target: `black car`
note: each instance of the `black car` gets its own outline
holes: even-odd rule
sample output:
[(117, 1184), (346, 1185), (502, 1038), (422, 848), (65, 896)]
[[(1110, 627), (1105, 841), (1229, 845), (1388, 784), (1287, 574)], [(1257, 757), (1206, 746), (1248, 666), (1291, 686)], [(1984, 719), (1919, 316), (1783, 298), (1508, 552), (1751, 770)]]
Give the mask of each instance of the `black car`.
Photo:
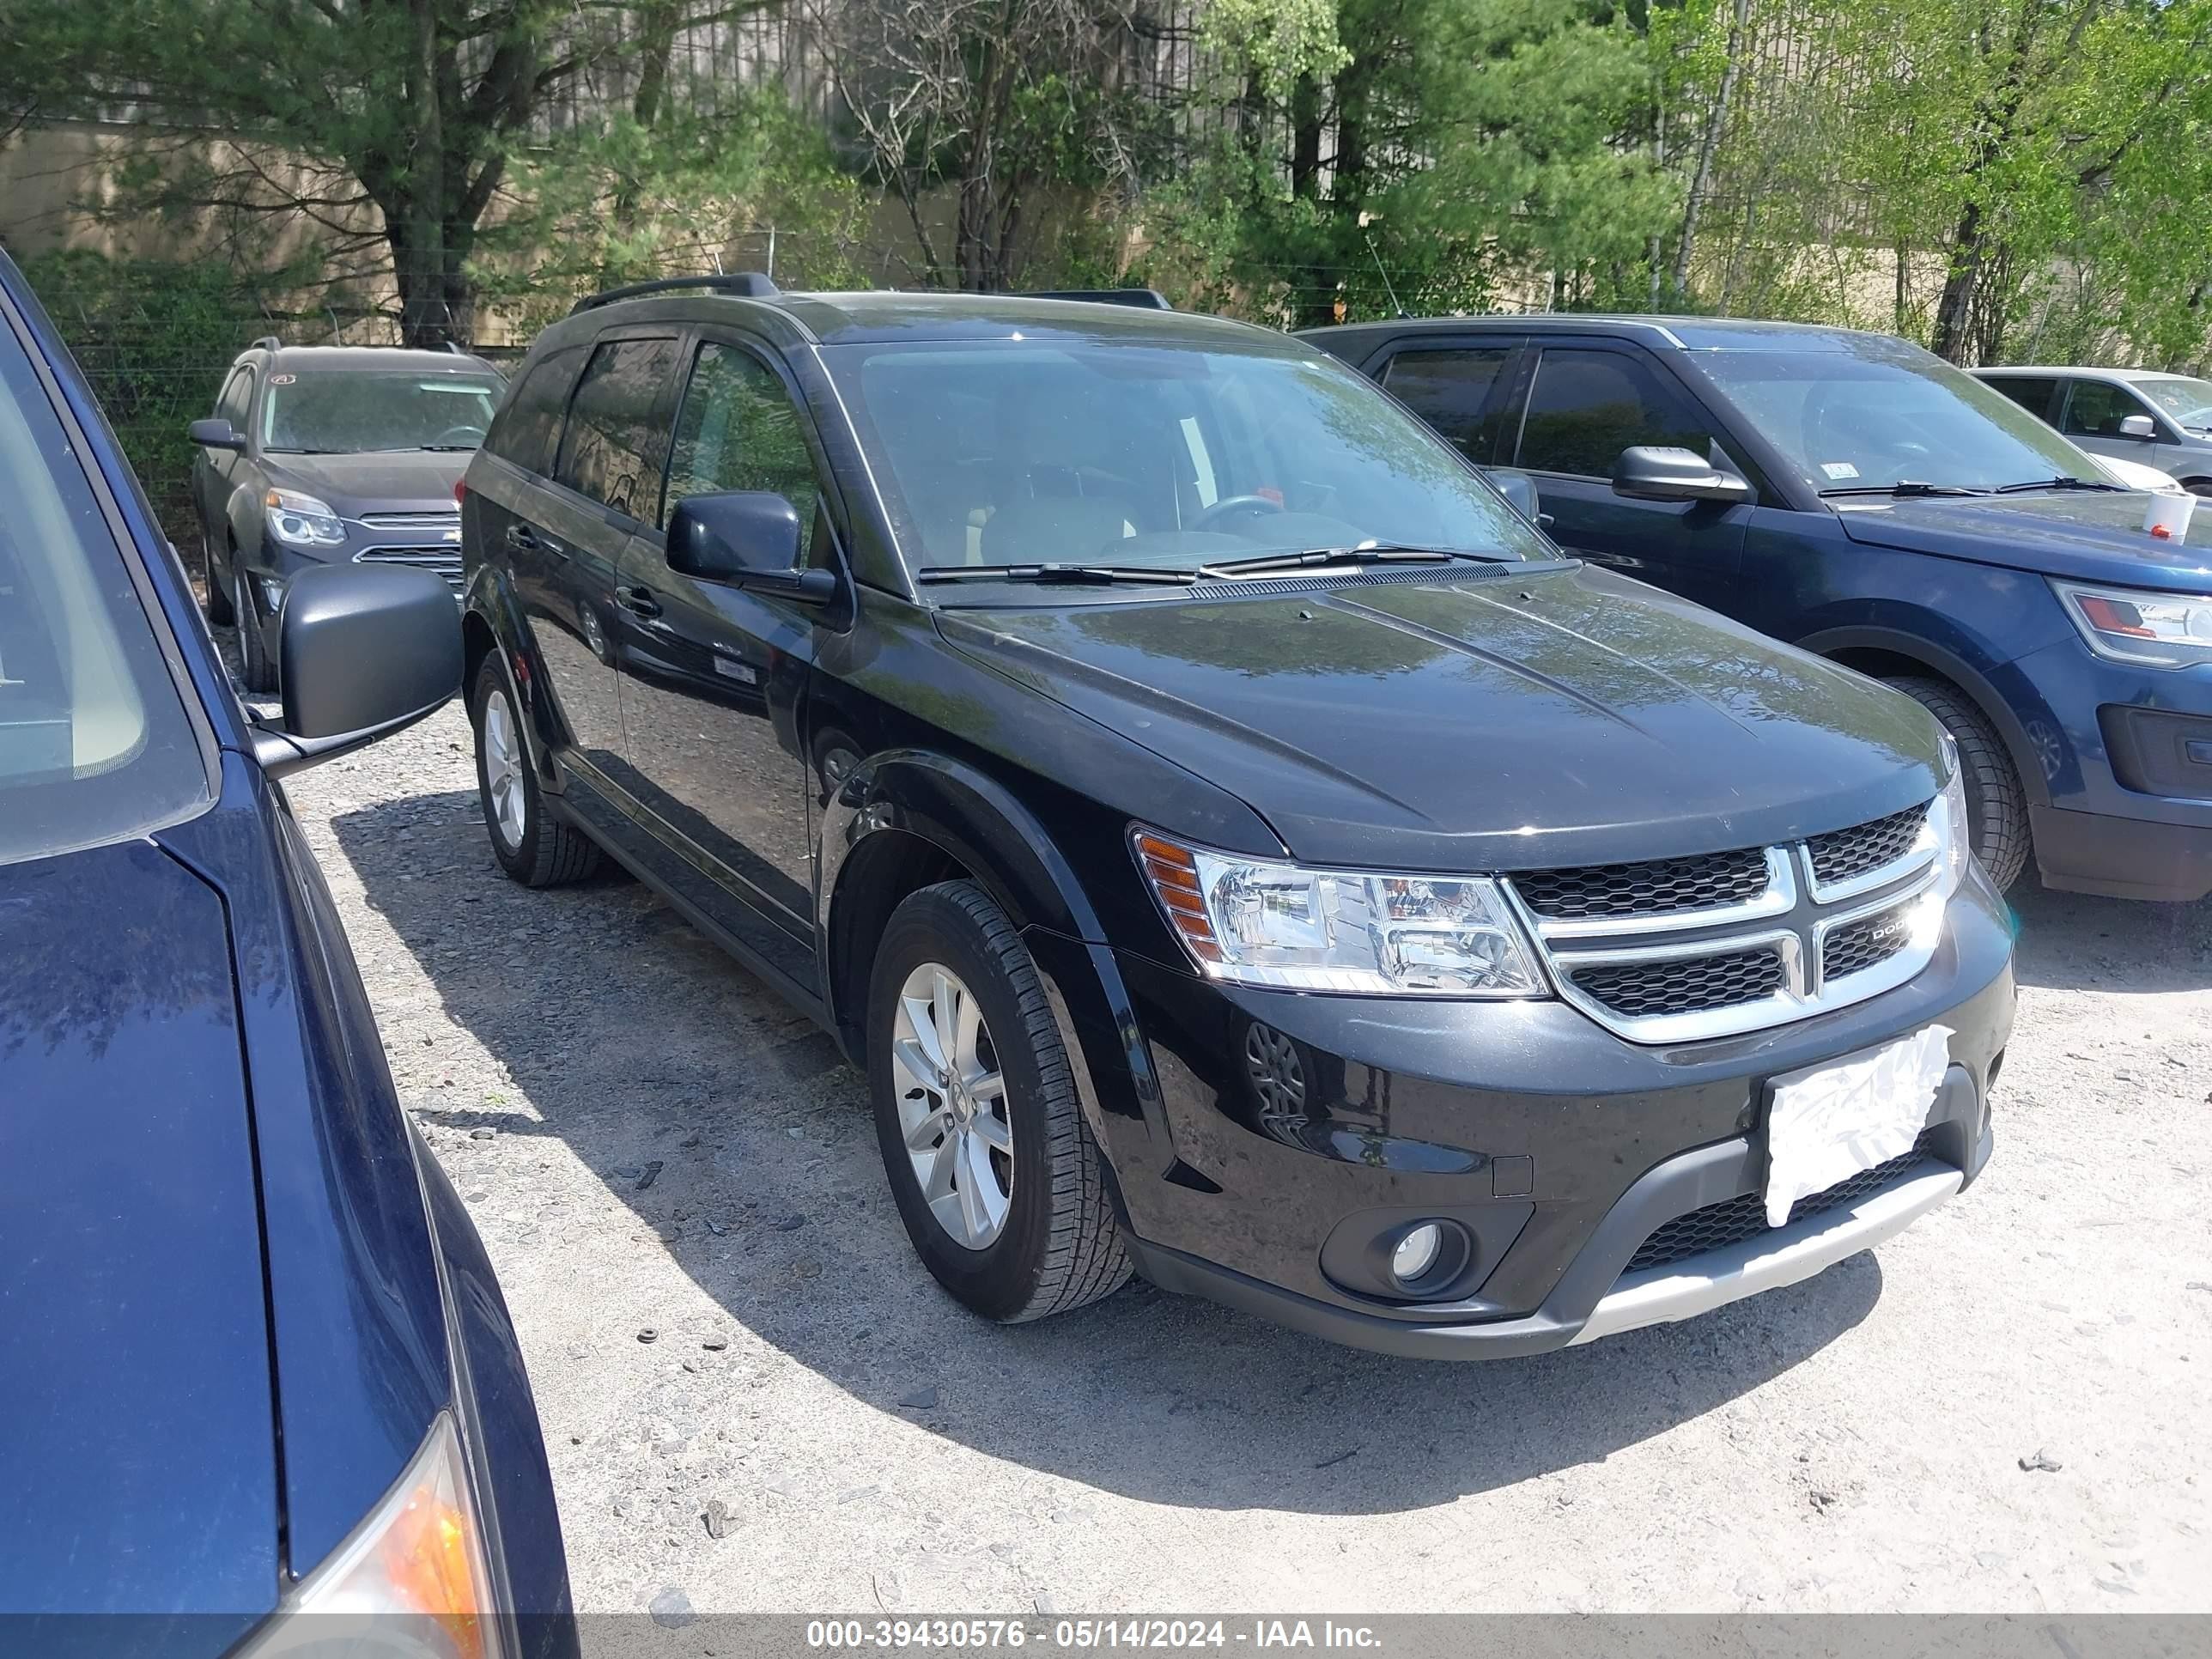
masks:
[(1923, 710), (1884, 687), (1559, 551), (1419, 422), (1322, 352), (1265, 330), (1129, 307), (948, 295), (793, 295), (740, 276), (600, 296), (539, 339), (465, 480), (466, 667), (491, 848), (510, 877), (535, 886), (582, 877), (609, 853), (834, 1033), (868, 1078), (891, 1190), (922, 1261), (971, 1310), (1007, 1322), (1073, 1309), (1141, 1273), (1344, 1340), (1412, 1354), (1527, 1352), (1687, 1314), (1810, 1273), (1902, 1226), (1979, 1172), (2014, 998), (2006, 919), (1965, 848), (1959, 763)]
[(1, 1620), (10, 1652), (201, 1656), (370, 1650), (453, 1659), (558, 1659), (576, 1650), (561, 1534), (528, 1379), (497, 1284), (466, 1211), (402, 1112), (344, 933), (278, 780), (422, 718), (453, 695), (460, 656), (450, 594), (429, 575), (336, 568), (299, 575), (283, 619), (283, 718), (251, 719), (234, 695), (185, 577), (85, 386), (4, 254), (0, 255), (0, 1315)]
[(1654, 583), (1892, 684), (1924, 703), (1964, 752), (1973, 847), (2002, 889), (2033, 860), (2047, 886), (2113, 896), (2187, 902), (2212, 893), (2212, 520), (2202, 514), (2184, 539), (2146, 534), (2147, 495), (2118, 485), (2090, 456), (1993, 389), (1904, 340), (1836, 328), (1728, 319), (1559, 315), (1406, 320), (1316, 330), (1304, 337), (1381, 381), (1474, 461), (1532, 474), (1553, 538), (1571, 552)]
[(459, 354), (362, 347), (285, 347), (270, 337), (238, 356), (226, 378), (210, 417), (191, 422), (192, 489), (204, 548), (210, 618), (221, 627), (239, 623), (243, 678), (247, 690), (264, 694), (278, 689), (271, 635), (289, 583), (301, 572), (344, 560), (434, 571), (459, 589), (459, 518), (454, 489), (505, 389), (489, 362)]

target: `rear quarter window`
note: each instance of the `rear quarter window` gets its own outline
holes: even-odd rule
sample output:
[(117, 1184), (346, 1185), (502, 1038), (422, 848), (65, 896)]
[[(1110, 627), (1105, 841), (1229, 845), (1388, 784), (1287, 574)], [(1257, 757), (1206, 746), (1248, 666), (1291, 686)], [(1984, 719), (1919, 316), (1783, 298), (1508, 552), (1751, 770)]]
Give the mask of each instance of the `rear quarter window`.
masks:
[(557, 449), (569, 398), (583, 356), (582, 347), (552, 351), (531, 368), (494, 417), (483, 446), (488, 452), (534, 474), (548, 474)]

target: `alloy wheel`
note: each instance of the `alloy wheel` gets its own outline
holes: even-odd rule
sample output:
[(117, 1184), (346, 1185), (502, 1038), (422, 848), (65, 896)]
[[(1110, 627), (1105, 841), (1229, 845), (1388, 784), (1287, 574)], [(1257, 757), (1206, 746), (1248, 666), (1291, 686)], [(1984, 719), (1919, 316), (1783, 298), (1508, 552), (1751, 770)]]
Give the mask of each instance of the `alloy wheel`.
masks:
[(495, 832), (508, 849), (520, 848), (526, 827), (526, 804), (520, 738), (504, 690), (494, 690), (485, 703), (483, 727), (486, 790)]
[(1005, 1077), (978, 1003), (961, 977), (942, 963), (925, 961), (908, 975), (899, 994), (892, 1037), (892, 1062), (902, 1140), (927, 1209), (950, 1237), (970, 1249), (984, 1249), (1002, 1232), (1010, 1211), (1013, 1145)]

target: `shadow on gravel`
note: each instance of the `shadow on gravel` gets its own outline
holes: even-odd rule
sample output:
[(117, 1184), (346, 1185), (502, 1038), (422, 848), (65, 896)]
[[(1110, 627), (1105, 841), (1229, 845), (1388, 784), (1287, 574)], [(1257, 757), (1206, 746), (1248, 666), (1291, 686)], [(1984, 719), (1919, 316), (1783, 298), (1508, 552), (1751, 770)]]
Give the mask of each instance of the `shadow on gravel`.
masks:
[(2008, 895), (2016, 918), (2015, 975), (2021, 984), (2051, 988), (2128, 993), (2192, 992), (2212, 987), (2212, 898), (2187, 905), (2148, 903), (2054, 891), (2039, 887), (2030, 873)]
[[(1522, 1361), (1459, 1365), (1399, 1360), (1340, 1347), (1139, 1284), (1075, 1314), (1011, 1329), (978, 1322), (939, 1292), (911, 1253), (885, 1186), (863, 1083), (829, 1041), (636, 884), (611, 882), (532, 893), (505, 881), (489, 857), (473, 793), (416, 796), (340, 814), (334, 827), (374, 905), (426, 969), (446, 1009), (506, 1066), (543, 1121), (532, 1122), (498, 1102), (417, 1109), (426, 1124), (559, 1138), (630, 1207), (684, 1270), (736, 1323), (854, 1395), (987, 1455), (1151, 1502), (1212, 1509), (1263, 1507), (1332, 1515), (1410, 1511), (1595, 1461), (1740, 1399), (1850, 1330), (1878, 1301), (1882, 1276), (1865, 1254), (1813, 1280), (1695, 1321)], [(661, 1334), (696, 1348), (706, 1330)]]

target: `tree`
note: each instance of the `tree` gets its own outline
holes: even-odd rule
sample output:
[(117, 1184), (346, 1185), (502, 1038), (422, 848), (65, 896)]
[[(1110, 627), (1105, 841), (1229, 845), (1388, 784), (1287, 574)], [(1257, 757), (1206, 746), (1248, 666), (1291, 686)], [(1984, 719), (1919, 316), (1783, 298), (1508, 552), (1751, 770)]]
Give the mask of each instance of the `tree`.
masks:
[(410, 345), (438, 345), (470, 337), (477, 296), (471, 262), (520, 149), (546, 126), (549, 109), (585, 71), (636, 79), (639, 99), (665, 81), (667, 47), (684, 30), (760, 9), (774, 0), (655, 0), (642, 29), (626, 29), (621, 9), (579, 8), (542, 0), (10, 0), (9, 29), (15, 42), (0, 59), (0, 125), (27, 111), (46, 120), (126, 105), (134, 118), (135, 156), (104, 209), (112, 215), (160, 210), (264, 240), (277, 222), (324, 241), (337, 275), (356, 274), (364, 255), (381, 251), (398, 289), (402, 338)]

